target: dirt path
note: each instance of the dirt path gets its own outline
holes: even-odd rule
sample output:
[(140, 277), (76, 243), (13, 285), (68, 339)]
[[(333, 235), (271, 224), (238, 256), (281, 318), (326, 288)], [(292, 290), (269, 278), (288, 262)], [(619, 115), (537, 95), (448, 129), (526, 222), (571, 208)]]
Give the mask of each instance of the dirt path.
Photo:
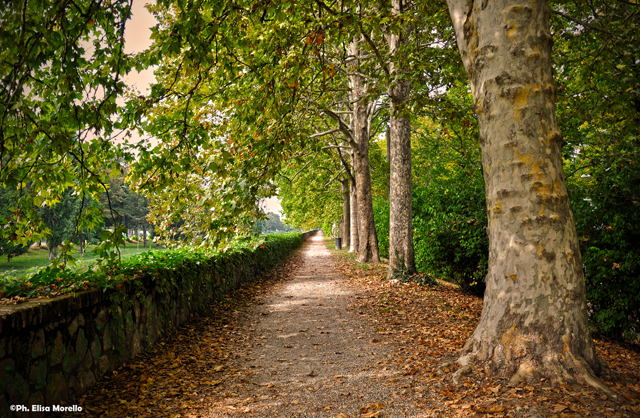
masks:
[[(341, 413), (347, 416), (417, 416), (414, 405), (398, 397), (398, 390), (407, 379), (397, 368), (377, 367), (393, 355), (388, 346), (381, 344), (374, 330), (355, 312), (349, 308), (351, 299), (359, 297), (356, 290), (344, 286), (345, 278), (339, 275), (323, 242), (323, 234), (317, 234), (304, 246), (302, 265), (271, 294), (262, 299), (264, 304), (251, 307), (246, 314), (250, 321), (249, 338), (253, 346), (245, 352), (236, 367), (244, 382), (238, 397), (220, 398), (210, 416), (232, 416), (241, 411), (256, 416), (290, 417), (295, 416), (334, 417)], [(231, 378), (225, 385), (233, 387), (237, 380)]]
[(414, 375), (396, 364), (392, 345), (369, 324), (366, 313), (355, 307), (364, 299), (363, 289), (353, 286), (339, 273), (323, 241), (323, 234), (310, 238), (288, 262), (272, 271), (269, 278), (239, 290), (223, 300), (212, 305), (210, 314), (194, 318), (181, 328), (157, 342), (154, 349), (142, 354), (99, 382), (87, 393), (71, 403), (84, 406), (83, 416), (104, 417), (308, 417), (409, 417), (432, 416), (418, 413), (411, 396), (422, 398), (424, 388), (414, 384)]

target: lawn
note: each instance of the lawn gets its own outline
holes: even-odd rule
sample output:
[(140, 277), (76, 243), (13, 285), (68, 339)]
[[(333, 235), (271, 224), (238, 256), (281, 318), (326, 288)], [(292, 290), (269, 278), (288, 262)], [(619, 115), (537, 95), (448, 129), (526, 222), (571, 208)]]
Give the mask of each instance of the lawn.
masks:
[[(48, 258), (49, 253), (47, 249), (31, 248), (28, 252), (17, 257), (12, 258), (10, 263), (4, 258), (0, 259), (0, 275), (13, 270), (20, 271), (35, 267), (42, 267), (48, 265), (50, 262)], [(147, 251), (151, 248), (143, 248), (143, 243), (127, 243), (126, 247), (120, 249), (122, 258), (128, 258), (145, 251)], [(98, 258), (92, 251), (94, 246), (88, 244), (84, 256), (80, 258), (79, 248), (74, 249), (72, 255), (80, 261), (86, 261)], [(148, 241), (147, 245), (155, 249), (155, 243)]]

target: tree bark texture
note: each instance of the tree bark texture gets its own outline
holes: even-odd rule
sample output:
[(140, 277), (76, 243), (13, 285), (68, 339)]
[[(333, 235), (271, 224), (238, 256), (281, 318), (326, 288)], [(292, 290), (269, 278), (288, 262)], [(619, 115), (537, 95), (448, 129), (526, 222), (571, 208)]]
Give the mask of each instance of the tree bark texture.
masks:
[(343, 179), (345, 180), (341, 180), (341, 192), (343, 204), (342, 227), (341, 233), (342, 237), (342, 243), (343, 247), (349, 247), (350, 245), (351, 224), (350, 221), (351, 213), (350, 206), (350, 202), (349, 183), (348, 179)]
[[(351, 69), (349, 80), (351, 90), (353, 107), (352, 112), (353, 139), (356, 146), (353, 152), (353, 159), (354, 175), (357, 186), (358, 250), (357, 261), (362, 262), (380, 263), (377, 238), (374, 221), (369, 160), (370, 116), (372, 105), (367, 98), (365, 77), (357, 72), (357, 58)], [(358, 58), (361, 52), (356, 38), (350, 45), (350, 54)]]
[(351, 182), (350, 185), (350, 220), (351, 228), (350, 245), (349, 252), (353, 252), (357, 253), (358, 249), (358, 224), (357, 201), (357, 189), (355, 183)]
[[(392, 61), (390, 65), (391, 75), (395, 78), (389, 90), (389, 95), (391, 100), (390, 119), (390, 133), (388, 139), (390, 170), (390, 186), (389, 191), (390, 213), (389, 246), (389, 264), (388, 277), (402, 270), (409, 274), (416, 274), (413, 240), (412, 209), (411, 145), (411, 126), (410, 121), (406, 115), (406, 106), (410, 96), (411, 86), (409, 82), (402, 79), (403, 69)], [(406, 42), (406, 38), (398, 34), (390, 33), (388, 37), (391, 56), (397, 59), (401, 48)], [(402, 0), (392, 0), (392, 14), (397, 15), (402, 14)]]
[(490, 248), (484, 305), (480, 323), (464, 347), (459, 362), (465, 364), (482, 364), (488, 372), (511, 378), (512, 382), (544, 376), (556, 382), (585, 382), (608, 391), (595, 376), (606, 371), (606, 365), (597, 357), (588, 327), (584, 277), (573, 216), (570, 209), (561, 158), (561, 135), (557, 127), (551, 59), (552, 40), (549, 28), (549, 8), (546, 0), (498, 0), (490, 1), (447, 0), (460, 52), (470, 83), (480, 130), (480, 141), (485, 182)]

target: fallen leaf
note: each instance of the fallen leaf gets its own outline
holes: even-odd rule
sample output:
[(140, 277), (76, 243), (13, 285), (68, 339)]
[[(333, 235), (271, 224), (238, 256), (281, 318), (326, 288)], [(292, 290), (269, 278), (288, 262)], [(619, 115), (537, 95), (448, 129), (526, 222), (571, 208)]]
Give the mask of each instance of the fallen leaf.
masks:
[(491, 405), (489, 406), (480, 406), (476, 408), (476, 412), (483, 413), (497, 413), (505, 411), (505, 408), (501, 406)]
[(558, 404), (553, 408), (554, 412), (559, 413), (565, 410), (567, 407), (566, 405)]

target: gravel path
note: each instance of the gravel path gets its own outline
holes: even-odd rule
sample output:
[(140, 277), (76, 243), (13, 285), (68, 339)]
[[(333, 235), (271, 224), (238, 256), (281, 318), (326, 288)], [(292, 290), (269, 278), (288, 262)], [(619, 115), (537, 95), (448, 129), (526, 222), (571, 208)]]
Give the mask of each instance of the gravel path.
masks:
[(345, 279), (339, 275), (323, 242), (323, 234), (318, 234), (308, 241), (302, 251), (303, 261), (298, 269), (274, 291), (263, 298), (261, 304), (250, 307), (236, 331), (246, 334), (250, 343), (238, 353), (233, 376), (227, 375), (220, 387), (220, 399), (214, 405), (210, 416), (236, 416), (239, 412), (246, 416), (383, 417), (421, 416), (403, 396), (409, 386), (410, 377), (405, 377), (397, 367), (383, 367), (392, 356), (392, 349), (379, 341), (381, 337), (354, 311), (349, 308), (351, 298), (358, 298), (357, 290), (344, 286)]

